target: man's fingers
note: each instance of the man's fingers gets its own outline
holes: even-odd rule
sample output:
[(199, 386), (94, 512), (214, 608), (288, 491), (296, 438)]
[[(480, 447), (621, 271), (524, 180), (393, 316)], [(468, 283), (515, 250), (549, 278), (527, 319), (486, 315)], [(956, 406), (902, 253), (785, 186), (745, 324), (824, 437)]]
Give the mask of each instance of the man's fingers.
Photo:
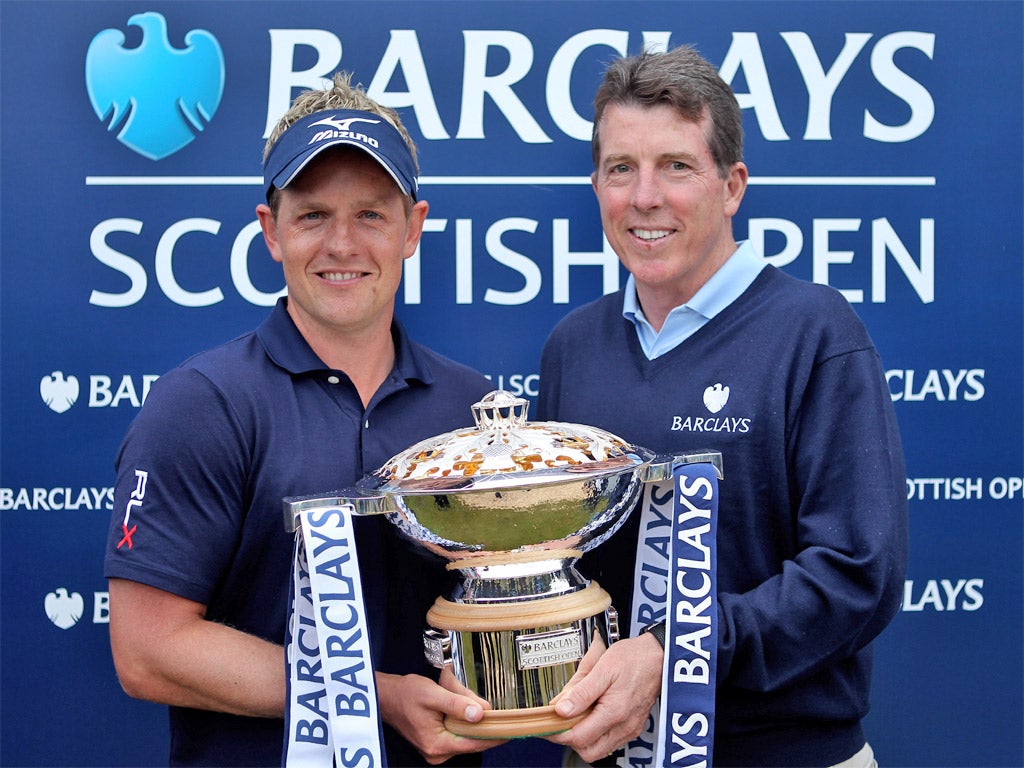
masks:
[(558, 715), (566, 718), (575, 716), (584, 712), (593, 705), (608, 687), (609, 682), (604, 674), (592, 673), (578, 679), (576, 683), (567, 686), (559, 695), (555, 704), (555, 710)]
[(440, 694), (435, 706), (438, 711), (446, 715), (470, 722), (478, 722), (483, 716), (485, 702), (472, 696), (459, 694), (439, 687)]
[(551, 699), (549, 703), (556, 706), (556, 712), (563, 716), (569, 716), (558, 710), (557, 706), (569, 693), (575, 686), (587, 677), (608, 648), (599, 634), (595, 632), (595, 637), (590, 647), (579, 664), (573, 676), (556, 696)]

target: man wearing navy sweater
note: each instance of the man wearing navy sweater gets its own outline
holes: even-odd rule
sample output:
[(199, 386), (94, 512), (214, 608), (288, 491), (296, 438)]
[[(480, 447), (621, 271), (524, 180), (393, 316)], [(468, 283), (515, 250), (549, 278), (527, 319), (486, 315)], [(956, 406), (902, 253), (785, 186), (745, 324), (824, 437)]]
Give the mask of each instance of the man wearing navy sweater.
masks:
[[(899, 608), (907, 558), (905, 471), (896, 419), (878, 354), (858, 317), (836, 290), (794, 279), (764, 262), (748, 242), (737, 244), (731, 229), (749, 178), (742, 157), (741, 111), (731, 90), (709, 63), (687, 46), (665, 53), (646, 53), (612, 63), (596, 96), (592, 178), (606, 237), (631, 275), (624, 289), (577, 309), (559, 323), (543, 347), (538, 418), (594, 424), (656, 452), (678, 454), (707, 448), (722, 452), (724, 467), (718, 526), (718, 622), (714, 765), (720, 766), (871, 766), (876, 764), (860, 723), (868, 709), (872, 643)], [(658, 632), (623, 625), (623, 640), (611, 646), (587, 675), (563, 692), (556, 709), (565, 717), (598, 704), (582, 722), (551, 740), (571, 746), (587, 763), (600, 760), (639, 734), (661, 689), (662, 648)], [(639, 516), (635, 511), (617, 535), (582, 559), (581, 570), (610, 591), (621, 618), (630, 616)]]

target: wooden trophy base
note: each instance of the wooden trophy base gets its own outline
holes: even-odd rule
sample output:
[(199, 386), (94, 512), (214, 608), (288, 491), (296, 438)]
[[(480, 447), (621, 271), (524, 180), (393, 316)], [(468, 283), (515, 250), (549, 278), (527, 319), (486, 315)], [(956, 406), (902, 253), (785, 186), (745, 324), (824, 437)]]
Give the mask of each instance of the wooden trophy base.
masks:
[(606, 611), (611, 604), (610, 595), (595, 581), (591, 581), (585, 589), (564, 595), (520, 602), (458, 603), (439, 597), (426, 615), (428, 623), (435, 628), (445, 630), (481, 632), (507, 631), (562, 624), (596, 615)]
[(444, 719), (445, 728), (456, 735), (479, 739), (498, 740), (529, 737), (541, 737), (567, 730), (585, 717), (587, 713), (568, 718), (564, 718), (555, 713), (553, 704), (548, 706), (505, 710), (486, 710), (481, 721), (473, 723), (449, 716)]

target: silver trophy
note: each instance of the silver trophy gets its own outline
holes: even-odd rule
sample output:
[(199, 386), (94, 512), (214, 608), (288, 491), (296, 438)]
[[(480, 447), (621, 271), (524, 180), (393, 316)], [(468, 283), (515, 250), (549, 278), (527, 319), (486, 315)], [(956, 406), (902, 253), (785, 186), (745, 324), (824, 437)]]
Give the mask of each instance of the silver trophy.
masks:
[(501, 390), (490, 393), (472, 407), (476, 425), (425, 440), (397, 455), (351, 490), (330, 498), (285, 499), (286, 527), (295, 530), (298, 512), (307, 507), (350, 504), (357, 514), (384, 514), (409, 538), (447, 561), (447, 569), (459, 571), (461, 582), (428, 611), (424, 643), (426, 656), (437, 668), (449, 665), (460, 682), (493, 705), (478, 724), (447, 717), (446, 728), (460, 735), (492, 739), (543, 735), (567, 729), (587, 713), (568, 720), (557, 715), (550, 702), (572, 677), (585, 654), (594, 646), (605, 647), (618, 639), (617, 615), (606, 590), (580, 575), (574, 565), (582, 554), (606, 541), (625, 521), (646, 482), (668, 480), (677, 461), (721, 463), (717, 452), (660, 458), (601, 429), (577, 424), (527, 421), (528, 401)]

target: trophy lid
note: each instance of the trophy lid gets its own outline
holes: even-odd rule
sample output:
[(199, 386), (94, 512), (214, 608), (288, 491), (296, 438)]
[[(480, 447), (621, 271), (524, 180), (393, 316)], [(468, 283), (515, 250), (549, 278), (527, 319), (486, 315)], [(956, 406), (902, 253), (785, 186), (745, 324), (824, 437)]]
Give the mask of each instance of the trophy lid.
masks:
[(419, 442), (391, 459), (373, 474), (383, 490), (403, 494), (423, 494), (518, 487), (566, 481), (630, 471), (652, 459), (650, 451), (632, 445), (613, 434), (595, 427), (561, 422), (527, 422), (529, 401), (502, 390), (494, 390), (472, 406), (475, 426), (456, 430)]

